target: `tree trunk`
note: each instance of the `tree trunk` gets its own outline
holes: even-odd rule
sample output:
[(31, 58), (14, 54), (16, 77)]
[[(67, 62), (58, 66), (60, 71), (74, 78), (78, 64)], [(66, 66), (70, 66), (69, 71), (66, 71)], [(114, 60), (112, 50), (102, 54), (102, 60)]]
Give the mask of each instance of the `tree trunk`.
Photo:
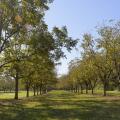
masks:
[(18, 78), (18, 72), (16, 71), (15, 84), (15, 98), (17, 101), (18, 97), (18, 83), (19, 85)]
[(80, 83), (81, 90), (81, 94), (83, 94), (83, 88), (81, 84)]
[(29, 88), (28, 85), (26, 89), (27, 91), (26, 97), (29, 97)]
[(36, 95), (36, 91), (35, 84), (33, 88), (34, 94), (35, 97)]
[(88, 88), (86, 86), (86, 94), (88, 94)]
[(107, 95), (106, 90), (106, 86), (107, 88), (106, 83), (104, 83), (104, 95), (105, 97)]
[(81, 94), (83, 94), (83, 89), (81, 89)]
[(74, 94), (76, 91), (74, 87), (74, 89)]
[(37, 97), (39, 95), (39, 91), (37, 86)]
[(75, 93), (77, 93), (77, 85), (75, 88)]
[(40, 85), (40, 95), (42, 95), (42, 87)]
[(89, 83), (85, 82), (86, 90), (86, 94), (88, 94), (88, 84)]
[(93, 96), (94, 92), (94, 88), (90, 88), (93, 90), (91, 92)]

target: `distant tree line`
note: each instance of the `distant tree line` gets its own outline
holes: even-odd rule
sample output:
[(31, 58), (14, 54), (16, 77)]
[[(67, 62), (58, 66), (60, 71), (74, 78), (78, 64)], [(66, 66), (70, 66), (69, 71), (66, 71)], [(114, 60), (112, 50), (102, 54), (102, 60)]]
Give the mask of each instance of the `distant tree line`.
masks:
[(69, 72), (67, 75), (61, 76), (59, 81), (58, 84), (58, 88), (60, 89), (64, 89), (80, 93), (83, 93), (85, 90), (87, 95), (89, 89), (93, 95), (96, 88), (97, 90), (98, 88), (103, 89), (104, 93), (103, 93), (106, 97), (108, 89), (109, 90), (120, 90), (120, 22), (109, 22), (112, 24), (102, 26), (96, 29), (98, 34), (94, 38), (91, 34), (87, 33), (84, 34), (83, 37), (81, 44), (81, 58), (76, 59), (70, 62), (69, 68)]

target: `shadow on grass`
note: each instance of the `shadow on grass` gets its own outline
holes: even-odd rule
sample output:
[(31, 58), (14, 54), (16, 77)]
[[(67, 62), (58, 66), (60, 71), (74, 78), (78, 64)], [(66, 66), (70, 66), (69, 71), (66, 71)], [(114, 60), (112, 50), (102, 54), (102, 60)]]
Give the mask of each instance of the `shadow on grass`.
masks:
[(103, 100), (96, 100), (95, 97), (82, 99), (77, 97), (73, 94), (63, 93), (57, 94), (59, 93), (55, 93), (53, 94), (51, 93), (45, 96), (32, 98), (26, 100), (14, 101), (6, 101), (6, 104), (1, 104), (0, 107), (0, 120), (120, 120), (120, 115), (119, 117), (120, 111), (120, 101), (118, 100), (113, 100), (109, 101)]

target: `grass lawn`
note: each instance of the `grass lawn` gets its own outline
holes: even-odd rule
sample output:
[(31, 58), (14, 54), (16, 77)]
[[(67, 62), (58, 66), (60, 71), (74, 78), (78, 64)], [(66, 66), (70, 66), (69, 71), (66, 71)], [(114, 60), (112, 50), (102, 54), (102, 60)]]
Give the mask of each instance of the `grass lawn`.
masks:
[[(0, 99), (13, 99), (14, 97), (14, 93), (9, 93), (11, 92), (7, 93), (1, 92), (0, 95)], [(24, 91), (20, 91), (19, 94), (19, 98), (23, 98), (26, 97), (26, 92)], [(34, 95), (33, 94), (33, 92), (30, 92), (30, 96)]]
[[(11, 99), (1, 99), (0, 101), (0, 120), (120, 120), (120, 97), (118, 96), (112, 96), (113, 94), (113, 92), (109, 92), (111, 93), (111, 96), (103, 97), (104, 96), (92, 95), (78, 95), (64, 91), (54, 91), (50, 92), (46, 95), (35, 97), (31, 97), (27, 99), (24, 99), (16, 101)], [(118, 93), (114, 92), (118, 95), (120, 94)]]

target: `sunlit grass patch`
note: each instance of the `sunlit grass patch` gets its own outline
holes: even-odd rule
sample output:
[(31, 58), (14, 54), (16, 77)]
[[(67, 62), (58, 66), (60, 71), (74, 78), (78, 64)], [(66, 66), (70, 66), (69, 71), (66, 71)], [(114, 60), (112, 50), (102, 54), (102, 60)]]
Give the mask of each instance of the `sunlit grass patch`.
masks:
[[(13, 99), (15, 94), (14, 92), (10, 93), (5, 93), (1, 92), (0, 95), (0, 99)], [(27, 97), (26, 96), (26, 92), (24, 91), (20, 91), (19, 94), (19, 98)], [(30, 96), (33, 96), (33, 92), (30, 92)]]
[(33, 108), (41, 105), (42, 107), (42, 103), (38, 102), (28, 102), (24, 104), (23, 105), (27, 108)]

